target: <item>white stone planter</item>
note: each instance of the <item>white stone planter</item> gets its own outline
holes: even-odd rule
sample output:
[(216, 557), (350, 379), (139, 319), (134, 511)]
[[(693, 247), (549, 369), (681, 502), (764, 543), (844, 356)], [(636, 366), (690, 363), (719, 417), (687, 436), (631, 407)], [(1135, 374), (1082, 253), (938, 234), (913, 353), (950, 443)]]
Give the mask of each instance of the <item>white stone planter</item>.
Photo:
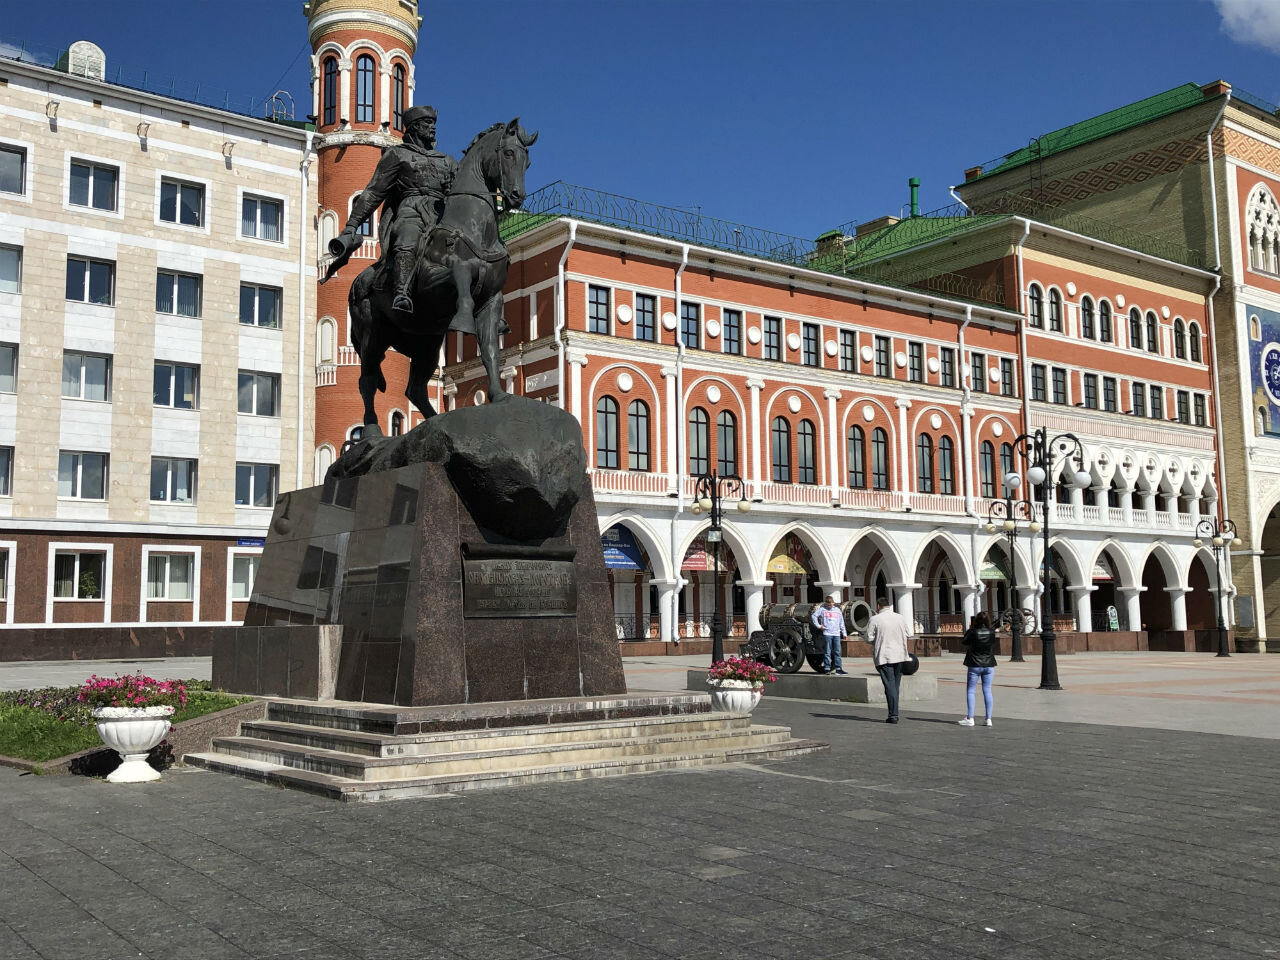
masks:
[(132, 783), (159, 780), (161, 775), (146, 762), (147, 753), (163, 739), (170, 729), (170, 718), (176, 709), (171, 706), (149, 706), (145, 707), (99, 707), (92, 711), (100, 737), (105, 745), (121, 755), (123, 763), (105, 779), (114, 783)]
[(740, 680), (707, 680), (711, 693), (713, 711), (740, 713), (750, 713), (761, 700), (763, 683)]

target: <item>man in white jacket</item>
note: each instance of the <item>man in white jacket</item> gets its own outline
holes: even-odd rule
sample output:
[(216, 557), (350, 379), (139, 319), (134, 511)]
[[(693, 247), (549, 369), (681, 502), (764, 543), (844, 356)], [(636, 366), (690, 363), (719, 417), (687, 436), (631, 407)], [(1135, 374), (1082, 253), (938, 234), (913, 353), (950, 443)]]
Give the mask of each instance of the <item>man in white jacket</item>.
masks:
[(864, 636), (865, 641), (873, 644), (873, 658), (884, 687), (888, 710), (887, 722), (896, 724), (899, 720), (899, 695), (903, 664), (910, 661), (909, 644), (911, 631), (906, 619), (892, 608), (887, 598), (878, 598), (877, 603), (877, 613), (871, 618)]
[(847, 635), (843, 612), (835, 606), (834, 596), (828, 596), (823, 604), (814, 607), (811, 616), (811, 623), (819, 631), (823, 638), (823, 674), (833, 672), (842, 675), (846, 673), (842, 668), (841, 645), (842, 638)]

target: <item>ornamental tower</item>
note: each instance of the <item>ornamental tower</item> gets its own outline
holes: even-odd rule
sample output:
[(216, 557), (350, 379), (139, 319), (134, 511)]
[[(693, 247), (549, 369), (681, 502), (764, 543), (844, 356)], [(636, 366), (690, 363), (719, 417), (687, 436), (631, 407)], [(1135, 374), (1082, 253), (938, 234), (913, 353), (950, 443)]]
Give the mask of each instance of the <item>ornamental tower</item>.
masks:
[[(312, 48), (311, 73), (318, 170), (318, 272), (321, 277), (329, 263), (328, 242), (344, 228), (353, 200), (368, 182), (384, 149), (401, 140), (403, 112), (413, 103), (414, 75), (413, 59), (420, 22), (417, 0), (310, 0), (304, 4)], [(379, 257), (378, 214), (360, 232), (367, 238), (343, 269), (317, 291), (315, 424), (315, 481), (320, 483), (327, 468), (363, 419), (357, 384), (360, 365), (351, 345), (347, 299), (353, 279)], [(391, 352), (382, 365), (388, 391), (377, 399), (382, 430), (388, 435), (404, 432), (421, 418), (403, 395), (409, 365), (406, 358)], [(432, 402), (438, 404), (438, 384), (432, 384)]]

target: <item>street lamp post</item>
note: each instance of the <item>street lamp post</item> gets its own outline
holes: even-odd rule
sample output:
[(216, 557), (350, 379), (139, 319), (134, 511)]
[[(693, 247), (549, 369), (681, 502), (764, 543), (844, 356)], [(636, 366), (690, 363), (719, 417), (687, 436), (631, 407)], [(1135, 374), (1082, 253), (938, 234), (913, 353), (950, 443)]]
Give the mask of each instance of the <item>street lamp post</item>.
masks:
[(1223, 609), (1222, 580), (1222, 556), (1228, 546), (1238, 547), (1242, 545), (1233, 522), (1227, 519), (1220, 520), (1216, 517), (1201, 520), (1197, 526), (1193, 545), (1198, 548), (1205, 546), (1205, 540), (1209, 541), (1214, 557), (1217, 586), (1217, 609), (1218, 657), (1226, 657), (1230, 656)]
[(1057, 458), (1063, 458), (1076, 468), (1071, 478), (1073, 486), (1084, 489), (1092, 479), (1083, 469), (1083, 444), (1074, 434), (1064, 433), (1050, 439), (1046, 427), (1040, 427), (1030, 434), (1019, 435), (1012, 443), (1028, 465), (1027, 478), (1029, 485), (1038, 489), (1042, 515), (1041, 614), (1041, 674), (1040, 689), (1061, 690), (1056, 663), (1056, 637), (1052, 627), (1052, 617), (1048, 612), (1050, 528), (1049, 519), (1050, 494), (1053, 487), (1054, 463)]
[(990, 503), (988, 521), (984, 528), (990, 535), (1000, 531), (1007, 537), (1010, 572), (1010, 605), (1007, 614), (1010, 623), (1011, 637), (1011, 662), (1023, 662), (1022, 637), (1022, 611), (1019, 605), (1016, 566), (1016, 543), (1019, 521), (1026, 522), (1030, 533), (1034, 535), (1040, 531), (1042, 525), (1035, 520), (1033, 503), (1025, 499), (1015, 500), (1010, 495), (1021, 483), (1021, 477), (1016, 474), (1011, 474), (1004, 478), (1005, 499)]
[(724, 631), (721, 603), (721, 587), (719, 583), (720, 563), (720, 548), (722, 540), (723, 499), (736, 493), (738, 497), (737, 510), (745, 514), (751, 507), (743, 480), (735, 474), (720, 476), (714, 471), (696, 477), (691, 512), (696, 515), (707, 513), (711, 522), (706, 534), (706, 543), (711, 547), (714, 565), (714, 596), (712, 629), (712, 664), (724, 659), (723, 643)]

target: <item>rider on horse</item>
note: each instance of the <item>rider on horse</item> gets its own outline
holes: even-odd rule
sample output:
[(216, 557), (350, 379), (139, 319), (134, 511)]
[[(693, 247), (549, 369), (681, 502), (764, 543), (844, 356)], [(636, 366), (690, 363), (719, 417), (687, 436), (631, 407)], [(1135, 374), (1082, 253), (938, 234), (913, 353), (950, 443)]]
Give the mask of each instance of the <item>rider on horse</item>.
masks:
[(386, 148), (368, 185), (355, 201), (340, 239), (345, 249), (351, 250), (360, 244), (354, 233), (384, 202), (393, 213), (392, 224), (384, 237), (383, 263), (390, 262), (394, 293), (393, 310), (412, 314), (414, 307), (410, 294), (414, 280), (420, 243), (439, 221), (448, 189), (458, 170), (458, 163), (452, 156), (435, 150), (437, 110), (428, 106), (413, 106), (404, 111), (405, 136), (402, 143)]

